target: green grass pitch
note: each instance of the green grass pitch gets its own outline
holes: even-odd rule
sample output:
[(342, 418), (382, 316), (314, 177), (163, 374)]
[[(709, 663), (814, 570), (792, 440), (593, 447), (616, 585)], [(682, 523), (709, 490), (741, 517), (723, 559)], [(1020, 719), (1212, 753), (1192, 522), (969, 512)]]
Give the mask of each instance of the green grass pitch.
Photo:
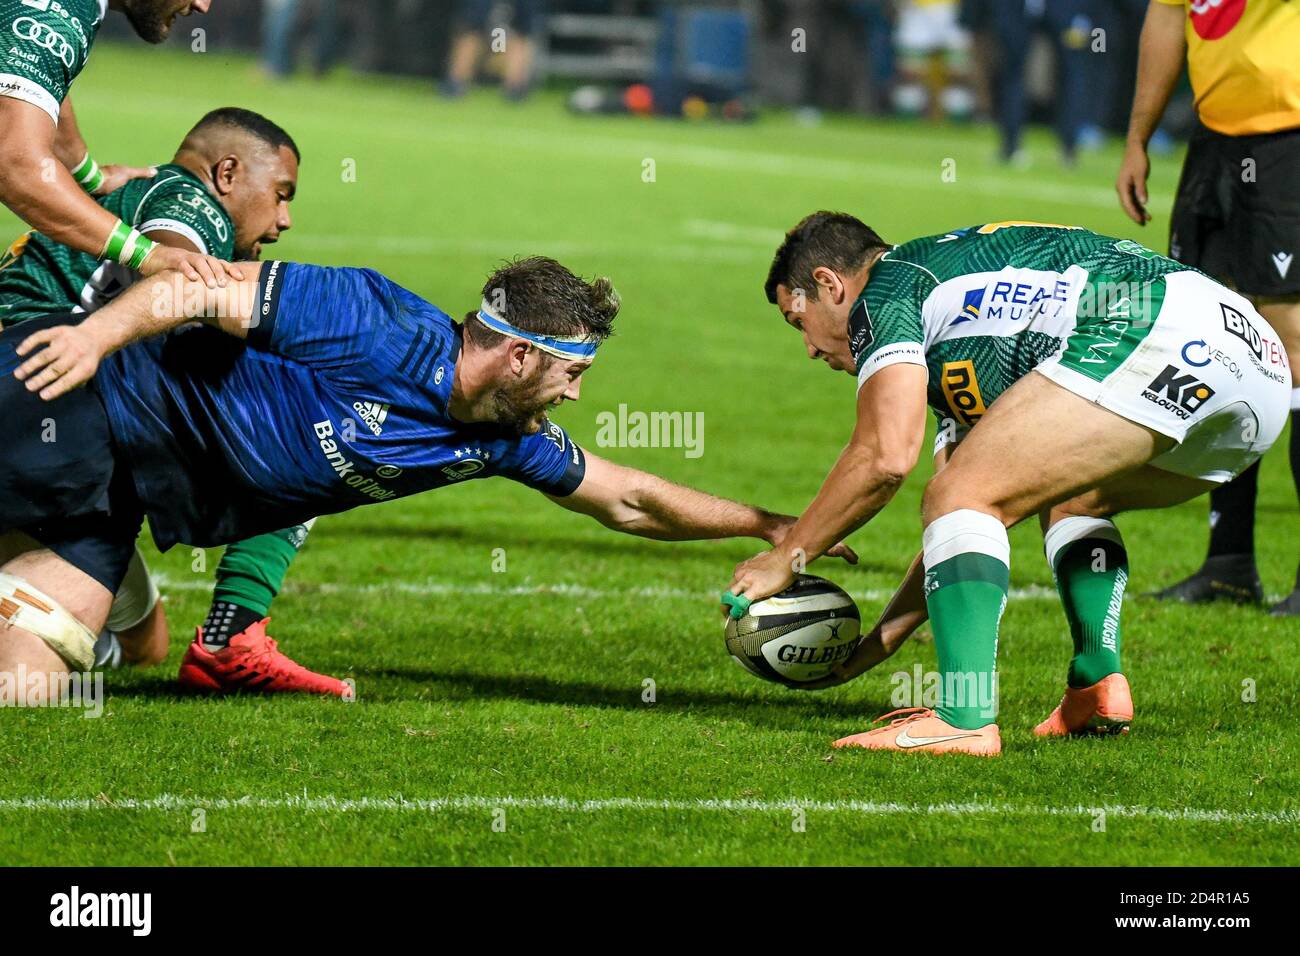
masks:
[[(1071, 646), (1034, 527), (1014, 530), (1013, 588), (1001, 635), (1003, 756), (995, 761), (832, 753), (830, 742), (890, 708), (891, 672), (934, 666), (927, 630), (880, 669), (845, 687), (809, 695), (756, 681), (726, 658), (715, 600), (733, 565), (759, 550), (759, 541), (664, 544), (615, 535), (509, 482), (480, 482), (320, 520), (275, 609), (272, 632), (298, 661), (357, 681), (359, 700), (178, 698), (172, 681), (186, 639), (203, 615), (218, 552), (149, 554), (164, 583), (174, 649), (163, 667), (109, 674), (106, 714), (92, 721), (71, 710), (0, 710), (7, 771), (0, 780), (0, 860), (31, 864), (1296, 864), (1300, 806), (1296, 626), (1248, 609), (1179, 609), (1129, 600), (1124, 649), (1138, 709), (1133, 732), (1123, 739), (1035, 742), (1029, 731), (1057, 703)], [(610, 274), (625, 299), (618, 332), (559, 421), (594, 452), (715, 492), (794, 512), (808, 502), (852, 426), (853, 382), (809, 362), (761, 295), (762, 278), (780, 231), (820, 206), (854, 211), (894, 241), (988, 220), (1025, 219), (1078, 224), (1162, 247), (1178, 161), (1157, 159), (1153, 173), (1154, 225), (1140, 231), (1121, 216), (1110, 186), (1119, 156), (1113, 147), (1062, 171), (1045, 132), (1030, 138), (1033, 169), (1011, 173), (993, 164), (993, 132), (836, 119), (810, 129), (779, 113), (747, 127), (568, 117), (555, 95), (512, 107), (488, 91), (448, 104), (420, 82), (349, 76), (272, 85), (256, 77), (250, 60), (103, 47), (75, 88), (80, 122), (99, 162), (162, 162), (201, 112), (220, 105), (249, 105), (287, 126), (305, 152), (294, 229), (273, 253), (288, 259), (375, 267), (457, 315), (475, 308), (485, 273), (505, 256), (544, 252), (587, 274)], [(851, 591), (871, 620), (919, 544), (918, 499), (930, 467), (923, 463), (889, 510), (853, 539), (863, 564), (813, 566)], [(1206, 504), (1202, 500), (1171, 511), (1121, 518), (1132, 556), (1132, 595), (1164, 585), (1196, 568), (1204, 552)], [(1289, 590), (1300, 523), (1283, 453), (1264, 462), (1259, 520), (1261, 569), (1271, 595)], [(704, 451), (594, 447), (599, 412), (629, 408), (705, 413)]]

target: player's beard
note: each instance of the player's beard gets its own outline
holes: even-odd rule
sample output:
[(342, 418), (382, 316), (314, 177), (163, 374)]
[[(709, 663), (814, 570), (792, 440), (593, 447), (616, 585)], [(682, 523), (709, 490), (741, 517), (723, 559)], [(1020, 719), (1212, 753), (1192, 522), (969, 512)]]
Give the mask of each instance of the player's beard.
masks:
[(532, 380), (515, 384), (498, 386), (490, 396), (493, 420), (520, 435), (532, 434), (539, 431), (548, 403), (540, 397), (542, 376), (539, 372)]
[(175, 14), (166, 12), (172, 4), (163, 0), (123, 0), (122, 9), (137, 34), (147, 42), (155, 44), (163, 42), (169, 34), (171, 22)]

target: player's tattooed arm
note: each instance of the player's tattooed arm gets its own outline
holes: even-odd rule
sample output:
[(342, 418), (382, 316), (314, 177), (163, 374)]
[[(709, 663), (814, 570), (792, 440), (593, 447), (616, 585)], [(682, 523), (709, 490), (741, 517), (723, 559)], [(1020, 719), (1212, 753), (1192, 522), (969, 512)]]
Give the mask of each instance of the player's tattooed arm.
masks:
[(755, 601), (776, 593), (793, 582), (796, 571), (827, 552), (828, 548), (862, 526), (889, 502), (917, 462), (925, 432), (927, 370), (924, 366), (902, 363), (884, 367), (869, 378), (858, 392), (856, 429), (812, 502), (778, 546), (737, 566), (728, 591)]
[[(792, 516), (778, 514), (753, 506), (714, 496), (664, 479), (649, 473), (617, 464), (587, 453), (585, 474), (581, 485), (570, 496), (547, 496), (566, 509), (591, 516), (608, 528), (633, 535), (662, 540), (691, 540), (733, 537), (753, 537), (775, 543), (782, 539), (795, 520)], [(857, 556), (847, 546), (840, 544), (827, 552), (856, 564)]]
[(258, 278), (250, 268), (248, 278), (235, 279), (220, 288), (209, 288), (203, 280), (186, 279), (180, 272), (162, 273), (150, 280), (139, 282), (77, 325), (55, 326), (38, 331), (20, 342), (15, 352), (28, 358), (13, 373), (44, 400), (53, 400), (92, 379), (102, 359), (133, 342), (170, 331), (186, 323), (202, 321), (238, 338), (246, 338), (251, 324)]

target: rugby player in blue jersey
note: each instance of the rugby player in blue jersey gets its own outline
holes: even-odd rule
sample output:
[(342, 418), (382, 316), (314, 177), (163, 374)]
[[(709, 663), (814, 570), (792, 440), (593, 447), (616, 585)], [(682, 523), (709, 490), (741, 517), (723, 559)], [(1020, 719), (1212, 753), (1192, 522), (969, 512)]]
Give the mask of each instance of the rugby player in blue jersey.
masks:
[[(267, 261), (257, 274), (216, 290), (172, 272), (139, 284), (82, 321), (67, 315), (35, 319), (0, 335), (0, 405), (7, 411), (6, 446), (0, 457), (0, 534), (21, 529), (29, 547), (0, 565), (0, 616), (11, 625), (0, 633), (0, 670), (52, 671), (85, 666), (146, 515), (158, 547), (219, 545), (331, 513), (479, 478), (501, 475), (540, 490), (556, 503), (625, 533), (670, 540), (750, 536), (778, 544), (795, 519), (709, 495), (587, 454), (545, 415), (549, 408), (579, 397), (582, 380), (619, 310), (609, 280), (584, 281), (550, 258), (529, 258), (505, 266), (486, 280), (481, 308), (461, 323), (374, 271)], [(185, 660), (198, 674), (214, 669), (213, 657), (197, 642)], [(857, 560), (842, 543), (827, 553)], [(266, 637), (258, 653), (277, 654)]]

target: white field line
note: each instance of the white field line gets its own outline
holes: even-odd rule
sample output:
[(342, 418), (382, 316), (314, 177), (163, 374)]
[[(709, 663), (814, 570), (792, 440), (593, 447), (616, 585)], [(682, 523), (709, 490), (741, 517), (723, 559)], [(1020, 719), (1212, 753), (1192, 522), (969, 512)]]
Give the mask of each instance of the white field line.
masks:
[[(598, 600), (622, 598), (679, 599), (696, 601), (717, 600), (719, 591), (666, 587), (604, 588), (575, 584), (536, 584), (502, 585), (486, 583), (464, 583), (428, 580), (424, 581), (406, 581), (398, 580), (369, 584), (332, 583), (310, 584), (295, 583), (292, 579), (284, 586), (287, 593), (342, 595), (367, 595), (406, 594), (417, 596), (439, 596), (552, 597)], [(154, 577), (160, 591), (211, 591), (212, 580), (205, 576), (181, 577), (155, 572)], [(1058, 599), (1056, 589), (1039, 586), (1010, 589), (1009, 601)], [(893, 590), (868, 589), (848, 592), (856, 599), (871, 602), (887, 601), (893, 594)]]
[(276, 797), (217, 798), (166, 794), (147, 798), (65, 798), (33, 797), (0, 799), (0, 812), (90, 812), (108, 810), (142, 812), (208, 810), (285, 810), (312, 813), (404, 812), (425, 813), (453, 810), (493, 810), (507, 808), (581, 814), (627, 811), (706, 813), (776, 813), (796, 811), (873, 816), (926, 816), (959, 817), (1000, 816), (1048, 818), (1094, 817), (1102, 811), (1109, 817), (1195, 823), (1300, 825), (1300, 810), (1249, 811), (1189, 808), (1165, 808), (1136, 805), (1054, 806), (998, 802), (944, 803), (907, 803), (843, 800), (665, 799), (621, 797), (582, 800), (564, 797), (454, 796), (428, 798), (384, 797), (350, 797), (287, 795)]

